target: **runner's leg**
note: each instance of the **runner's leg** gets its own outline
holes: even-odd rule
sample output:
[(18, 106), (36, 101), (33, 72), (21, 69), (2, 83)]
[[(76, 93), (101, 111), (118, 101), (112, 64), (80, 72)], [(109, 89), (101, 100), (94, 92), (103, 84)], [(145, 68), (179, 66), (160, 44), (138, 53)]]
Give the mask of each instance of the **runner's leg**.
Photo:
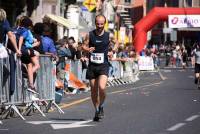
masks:
[(106, 92), (105, 91), (108, 77), (105, 75), (100, 75), (98, 79), (99, 87), (99, 91), (100, 105), (101, 106), (103, 107), (106, 96)]
[(98, 79), (92, 79), (91, 81), (90, 79), (91, 91), (91, 96), (93, 104), (95, 108), (95, 115), (93, 119), (93, 121), (99, 121), (100, 117), (99, 116), (99, 104), (98, 89)]
[(106, 96), (106, 92), (105, 91), (108, 77), (105, 75), (100, 75), (98, 80), (99, 86), (99, 96), (100, 100), (99, 111), (98, 115), (99, 113), (99, 117), (100, 119), (104, 117), (104, 110), (103, 109)]
[(98, 81), (95, 79), (91, 79), (90, 81), (91, 91), (91, 95), (92, 101), (96, 111), (98, 111), (99, 102), (98, 93)]

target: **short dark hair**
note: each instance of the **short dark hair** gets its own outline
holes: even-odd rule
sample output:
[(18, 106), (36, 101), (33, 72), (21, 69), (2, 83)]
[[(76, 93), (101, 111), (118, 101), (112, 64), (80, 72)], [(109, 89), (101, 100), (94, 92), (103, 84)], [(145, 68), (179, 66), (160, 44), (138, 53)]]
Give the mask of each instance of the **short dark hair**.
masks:
[(28, 17), (27, 16), (23, 16), (21, 21), (20, 26), (22, 26), (26, 28), (34, 26), (33, 25), (32, 20)]
[(34, 33), (37, 34), (42, 35), (43, 34), (44, 24), (40, 22), (39, 22), (35, 24), (33, 28)]
[(44, 23), (43, 30), (43, 35), (47, 35), (51, 33), (52, 31), (52, 30), (49, 25), (45, 24)]
[(98, 17), (103, 17), (105, 21), (106, 24), (106, 17), (102, 14), (100, 14), (96, 16), (95, 19), (95, 25)]
[(75, 41), (74, 36), (73, 38), (72, 36), (68, 38), (68, 43), (69, 41), (69, 40), (73, 40), (74, 43)]

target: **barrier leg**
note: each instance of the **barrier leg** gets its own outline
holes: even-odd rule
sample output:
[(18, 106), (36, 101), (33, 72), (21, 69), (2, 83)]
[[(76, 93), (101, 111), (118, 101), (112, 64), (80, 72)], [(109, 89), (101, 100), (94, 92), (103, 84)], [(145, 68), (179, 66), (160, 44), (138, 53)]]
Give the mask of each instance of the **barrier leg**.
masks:
[[(13, 111), (15, 112), (19, 115), (22, 120), (26, 120), (19, 111), (15, 105), (10, 105), (7, 110), (3, 113), (2, 119), (7, 118), (10, 113), (11, 113), (11, 110), (15, 110)], [(5, 116), (4, 117), (4, 115), (5, 115)]]
[(107, 82), (107, 87), (110, 87), (110, 81)]
[(15, 105), (12, 105), (11, 107), (24, 121), (25, 119), (21, 114)]
[(121, 79), (117, 79), (123, 84), (125, 84), (125, 82)]
[(47, 117), (46, 116), (42, 111), (38, 105), (34, 100), (29, 107), (28, 105), (28, 107), (24, 113), (22, 113), (28, 115), (31, 111), (31, 109), (35, 107), (41, 114), (43, 117)]
[(52, 106), (53, 104), (59, 112), (63, 114), (64, 114), (64, 111), (54, 102), (56, 101), (51, 100), (47, 106), (46, 112), (47, 110), (47, 113)]
[(55, 102), (55, 101), (52, 102), (53, 104), (57, 109), (60, 113), (64, 114), (64, 112)]
[(110, 82), (111, 86), (114, 86), (114, 80), (113, 80), (111, 81)]
[(118, 86), (118, 83), (115, 78), (113, 81), (116, 86)]
[(122, 85), (122, 84), (119, 79), (116, 79), (116, 82), (119, 84), (117, 85)]
[(46, 115), (42, 112), (40, 108), (35, 101), (34, 103), (33, 101), (32, 105), (40, 112), (43, 117), (46, 117)]

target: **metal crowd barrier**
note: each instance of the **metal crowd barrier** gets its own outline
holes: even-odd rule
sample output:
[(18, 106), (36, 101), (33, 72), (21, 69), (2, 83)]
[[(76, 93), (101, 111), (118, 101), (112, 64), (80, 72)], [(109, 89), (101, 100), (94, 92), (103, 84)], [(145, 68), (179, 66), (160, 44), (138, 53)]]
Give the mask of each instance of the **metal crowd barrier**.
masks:
[(0, 104), (1, 106), (5, 103), (7, 102), (8, 98), (7, 99), (8, 94), (8, 90), (7, 90), (9, 86), (9, 76), (8, 78), (9, 70), (9, 65), (8, 67), (9, 58), (3, 58), (5, 59), (0, 59), (0, 90), (1, 88), (0, 93)]
[(79, 60), (75, 60), (67, 59), (66, 61), (65, 59), (65, 64), (69, 64), (69, 66), (70, 70), (68, 71), (70, 71), (80, 80), (82, 80), (82, 73), (83, 75), (82, 66), (82, 62)]
[[(27, 80), (28, 82), (27, 78), (24, 83), (24, 89), (27, 92), (23, 95), (25, 95), (25, 99), (24, 101), (29, 105), (27, 109), (24, 113), (25, 114), (29, 114), (32, 108), (36, 108), (41, 114), (41, 115), (45, 117), (45, 115), (44, 113), (39, 106), (37, 102), (41, 102), (45, 108), (45, 112), (48, 112), (52, 106), (55, 106), (60, 113), (64, 113), (60, 108), (55, 102), (55, 90), (56, 72), (56, 65), (52, 59), (51, 56), (45, 55), (40, 55), (39, 61), (40, 63), (40, 68), (37, 72), (35, 83), (36, 89), (39, 94), (40, 95), (34, 95), (26, 90), (28, 88), (27, 87)], [(35, 99), (32, 98), (34, 97)]]
[(81, 80), (82, 74), (82, 64), (80, 60), (76, 60), (72, 61), (71, 59), (71, 71), (76, 75), (79, 80)]
[[(52, 106), (55, 106), (60, 113), (64, 113), (55, 102), (55, 91), (56, 69), (56, 65), (52, 58), (49, 56), (44, 55), (40, 56), (40, 68), (37, 73), (35, 81), (36, 90), (39, 92), (39, 95), (34, 95), (27, 90), (28, 84), (28, 78), (22, 76), (22, 67), (24, 66), (18, 58), (12, 53), (9, 58), (0, 59), (0, 107), (6, 107), (6, 110), (1, 114), (2, 118), (6, 118), (11, 110), (13, 110), (24, 120), (26, 119), (22, 116), (29, 114), (32, 110), (37, 109), (43, 117), (45, 115), (42, 109), (40, 108), (45, 107), (45, 110), (47, 113)], [(133, 62), (129, 61), (122, 64), (121, 62), (117, 61), (110, 61), (110, 66), (108, 86), (112, 86), (124, 84), (132, 82), (136, 80), (137, 75), (139, 72), (137, 64)], [(64, 64), (70, 64), (70, 71), (74, 73), (79, 80), (85, 81), (85, 71), (87, 70), (82, 70), (82, 62), (79, 60), (66, 60)], [(18, 106), (26, 106), (26, 110), (23, 112), (19, 112)], [(14, 93), (9, 89), (14, 89)], [(13, 66), (15, 67), (13, 73)], [(36, 98), (37, 99), (33, 99), (33, 97)]]
[(123, 76), (123, 80), (124, 80), (130, 83), (133, 82), (134, 82), (138, 79), (136, 78), (138, 73), (139, 73), (139, 71), (138, 67), (135, 62), (131, 61), (127, 61), (126, 63), (125, 61)]
[(19, 111), (17, 107), (17, 105), (22, 105), (23, 103), (23, 99), (22, 80), (22, 76), (21, 65), (21, 61), (17, 59), (16, 55), (12, 53), (10, 53), (8, 58), (0, 59), (1, 65), (0, 64), (1, 76), (1, 83), (0, 85), (1, 87), (2, 85), (0, 94), (1, 98), (1, 107), (7, 107), (5, 111), (3, 112), (2, 117), (2, 118), (6, 118), (11, 112), (12, 110), (18, 114), (24, 121), (25, 119)]
[[(130, 61), (122, 63), (123, 62), (117, 61), (110, 61), (109, 74), (108, 82), (108, 86), (112, 86), (124, 84), (134, 82), (137, 80), (138, 80), (138, 76), (139, 72), (138, 66), (134, 61)], [(69, 64), (70, 66), (70, 71), (74, 73), (78, 79), (85, 82), (86, 80), (85, 76), (86, 72), (86, 70), (82, 70), (82, 64), (80, 60), (74, 60), (76, 61), (70, 60), (65, 60), (65, 64)]]
[(47, 113), (48, 111), (51, 107), (53, 105), (57, 108), (60, 113), (64, 113), (55, 102), (55, 90), (56, 72), (56, 64), (50, 56), (48, 56), (42, 55), (44, 56), (40, 56), (40, 68), (37, 74), (36, 81), (37, 84), (36, 89), (38, 89), (39, 93), (39, 99), (45, 102), (49, 102), (48, 103), (46, 111)]
[[(44, 116), (45, 116), (39, 105), (44, 105), (46, 109), (46, 113), (53, 105), (57, 108), (60, 113), (64, 113), (55, 102), (55, 91), (56, 69), (56, 64), (55, 64), (50, 56), (40, 56), (40, 69), (38, 70), (35, 82), (36, 88), (39, 93), (39, 95), (34, 95), (28, 91), (27, 90), (28, 80), (26, 77), (22, 77), (22, 66), (21, 60), (17, 58), (15, 54), (10, 54), (8, 58), (0, 59), (0, 107), (6, 109), (1, 113), (0, 114), (2, 119), (7, 118), (12, 111), (16, 112), (24, 121), (25, 119), (22, 115), (29, 114), (31, 110), (36, 109)], [(18, 106), (26, 106), (27, 108), (24, 112), (20, 112)], [(33, 95), (35, 98), (37, 99), (33, 99)]]
[(117, 61), (110, 61), (110, 68), (108, 82), (108, 86), (122, 85), (123, 84), (134, 82), (137, 80), (138, 80), (138, 76), (139, 72), (138, 67), (136, 63), (132, 61), (123, 62)]

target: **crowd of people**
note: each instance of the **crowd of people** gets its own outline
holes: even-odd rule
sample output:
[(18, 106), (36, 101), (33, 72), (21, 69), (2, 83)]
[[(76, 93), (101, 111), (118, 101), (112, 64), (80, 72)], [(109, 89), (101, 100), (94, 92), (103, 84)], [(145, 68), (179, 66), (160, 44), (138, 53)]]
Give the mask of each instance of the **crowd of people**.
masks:
[[(58, 75), (64, 75), (61, 73), (66, 71), (66, 67), (65, 60), (80, 60), (82, 64), (82, 68), (87, 70), (86, 77), (89, 81), (91, 89), (91, 97), (96, 111), (94, 121), (98, 121), (100, 117), (99, 111), (103, 116), (103, 109), (104, 101), (106, 96), (105, 91), (107, 80), (109, 73), (109, 60), (114, 60), (125, 61), (130, 60), (130, 57), (134, 58), (135, 54), (133, 48), (128, 44), (124, 50), (122, 43), (118, 51), (118, 42), (115, 41), (113, 37), (111, 37), (109, 33), (104, 31), (104, 27), (106, 19), (103, 15), (97, 16), (95, 20), (96, 22), (96, 29), (92, 32), (84, 37), (83, 41), (75, 41), (74, 37), (69, 37), (65, 36), (61, 39), (55, 40), (52, 37), (52, 29), (51, 25), (47, 22), (40, 22), (33, 24), (32, 20), (27, 16), (22, 16), (18, 18), (14, 27), (10, 27), (9, 23), (6, 18), (6, 13), (2, 8), (0, 11), (0, 20), (3, 24), (2, 28), (2, 37), (6, 37), (7, 34), (9, 38), (7, 45), (4, 38), (1, 40), (2, 44), (12, 51), (16, 53), (23, 63), (23, 67), (22, 71), (23, 77), (27, 77), (28, 81), (28, 86), (26, 90), (34, 94), (39, 94), (36, 89), (34, 81), (37, 76), (37, 72), (40, 68), (39, 56), (42, 54), (48, 55), (55, 59), (57, 68), (57, 78), (61, 77)], [(66, 84), (61, 82), (59, 88), (65, 88)], [(100, 97), (97, 96), (100, 95)]]
[(179, 67), (183, 67), (185, 70), (186, 66), (189, 66), (189, 60), (191, 60), (191, 50), (188, 49), (182, 44), (174, 42), (173, 42), (165, 45), (162, 44), (158, 45), (155, 44), (149, 45), (139, 54), (142, 56), (151, 56), (153, 58), (155, 67), (159, 66), (160, 64), (160, 58), (165, 59), (165, 66), (168, 67), (175, 67), (173, 68)]

